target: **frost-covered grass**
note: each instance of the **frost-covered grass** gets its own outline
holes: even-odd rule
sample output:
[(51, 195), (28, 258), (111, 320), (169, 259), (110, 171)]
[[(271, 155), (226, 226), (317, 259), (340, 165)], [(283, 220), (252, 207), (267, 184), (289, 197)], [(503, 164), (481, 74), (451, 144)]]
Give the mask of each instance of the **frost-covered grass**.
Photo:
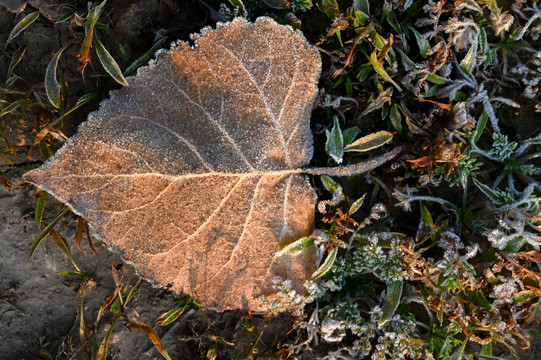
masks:
[[(541, 139), (540, 47), (541, 19), (539, 3), (521, 0), (505, 6), (496, 1), (365, 1), (341, 2), (325, 0), (316, 3), (328, 19), (327, 31), (317, 45), (330, 64), (321, 77), (326, 92), (322, 106), (328, 116), (319, 125), (327, 130), (325, 149), (328, 157), (321, 162), (349, 164), (355, 154), (345, 152), (341, 140), (359, 132), (394, 131), (395, 140), (410, 144), (409, 149), (388, 170), (350, 179), (348, 186), (370, 193), (370, 207), (377, 200), (385, 211), (361, 221), (358, 215), (367, 212), (366, 205), (351, 211), (353, 201), (335, 180), (322, 178), (322, 188), (333, 194), (321, 208), (321, 226), (314, 234), (324, 275), (306, 284), (311, 296), (303, 298), (287, 290), (287, 283), (281, 283), (283, 300), (274, 304), (278, 310), (285, 304), (300, 304), (298, 326), (304, 340), (288, 345), (294, 353), (308, 348), (327, 359), (369, 358), (374, 359), (420, 358), (435, 359), (455, 359), (492, 356), (492, 346), (499, 341), (514, 352), (528, 348), (532, 339), (541, 335), (528, 329), (532, 323), (541, 322), (541, 261), (539, 163)], [(522, 115), (518, 128), (512, 124), (513, 116)], [(538, 125), (525, 127), (531, 121)]]

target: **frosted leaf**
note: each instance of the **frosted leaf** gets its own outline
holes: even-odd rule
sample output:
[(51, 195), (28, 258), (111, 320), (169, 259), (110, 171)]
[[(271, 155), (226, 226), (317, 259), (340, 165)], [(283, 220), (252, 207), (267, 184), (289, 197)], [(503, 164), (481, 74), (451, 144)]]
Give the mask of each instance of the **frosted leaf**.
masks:
[(307, 294), (303, 284), (314, 270), (315, 254), (312, 249), (295, 256), (274, 256), (280, 247), (313, 231), (316, 197), (307, 179), (298, 169), (308, 164), (313, 153), (309, 119), (320, 71), (320, 58), (316, 49), (309, 45), (301, 34), (268, 18), (260, 18), (253, 24), (239, 18), (232, 22), (194, 36), (195, 47), (180, 41), (169, 51), (160, 51), (155, 61), (128, 80), (130, 86), (113, 93), (54, 157), (40, 168), (26, 174), (25, 179), (52, 194), (87, 220), (96, 235), (136, 267), (139, 275), (173, 291), (191, 294), (206, 307), (221, 310), (237, 308), (254, 311), (266, 310), (258, 297), (275, 293), (272, 280), (278, 276), (292, 281), (292, 289), (299, 294)]

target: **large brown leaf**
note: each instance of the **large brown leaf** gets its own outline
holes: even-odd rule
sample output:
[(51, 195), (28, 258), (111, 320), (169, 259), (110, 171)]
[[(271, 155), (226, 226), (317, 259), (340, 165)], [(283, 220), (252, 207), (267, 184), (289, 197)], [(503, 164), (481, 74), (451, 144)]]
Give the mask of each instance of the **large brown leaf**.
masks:
[(26, 180), (51, 193), (87, 220), (97, 235), (138, 269), (138, 273), (158, 285), (192, 294), (206, 307), (222, 310), (239, 307), (248, 310), (265, 310), (258, 297), (273, 292), (272, 279), (276, 276), (291, 280), (298, 291), (303, 292), (302, 285), (314, 269), (314, 253), (309, 251), (295, 257), (274, 255), (281, 245), (310, 233), (313, 227), (315, 195), (306, 177), (295, 170), (307, 164), (313, 155), (309, 119), (320, 69), (319, 53), (300, 34), (265, 17), (252, 25), (241, 19), (194, 37), (196, 47), (180, 42), (170, 51), (158, 53), (156, 61), (128, 80), (130, 86), (115, 92), (50, 161), (25, 175)]
[(312, 248), (296, 256), (276, 256), (276, 252), (288, 243), (308, 234), (313, 230), (316, 196), (304, 173), (343, 176), (370, 170), (395, 156), (397, 149), (367, 162), (338, 168), (302, 169), (312, 158), (312, 141), (309, 119), (321, 65), (318, 53), (301, 34), (268, 18), (262, 18), (251, 24), (241, 19), (195, 36), (196, 47), (180, 42), (171, 50), (158, 53), (156, 61), (128, 80), (130, 86), (113, 93), (55, 156), (40, 168), (25, 174), (25, 179), (52, 194), (87, 220), (97, 236), (137, 268), (139, 275), (174, 291), (191, 294), (206, 307), (222, 310), (234, 308), (256, 311), (266, 309), (258, 297), (274, 293), (273, 279), (278, 276), (292, 281), (293, 289), (302, 294), (305, 290), (302, 285), (314, 270), (315, 252)]

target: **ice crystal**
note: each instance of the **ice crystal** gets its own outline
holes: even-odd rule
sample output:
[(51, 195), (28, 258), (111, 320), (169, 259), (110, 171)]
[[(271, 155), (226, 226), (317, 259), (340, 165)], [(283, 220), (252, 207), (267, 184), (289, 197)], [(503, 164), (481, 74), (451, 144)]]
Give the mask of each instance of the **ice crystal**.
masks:
[(405, 209), (404, 210), (408, 212), (412, 210), (411, 207), (411, 202), (415, 200), (414, 195), (418, 190), (417, 188), (413, 188), (408, 185), (406, 185), (403, 189), (402, 191), (397, 189), (395, 190), (394, 194), (395, 198), (400, 202), (396, 206), (401, 206)]
[(536, 233), (530, 232), (526, 230), (527, 222), (524, 214), (516, 210), (511, 210), (502, 214), (498, 220), (498, 226), (493, 229), (487, 230), (484, 234), (494, 247), (501, 250), (505, 249), (510, 241), (521, 240), (528, 243), (537, 250), (539, 251), (541, 243), (541, 237)]
[(488, 155), (498, 160), (503, 162), (511, 156), (515, 150), (517, 146), (517, 142), (509, 142), (507, 136), (495, 133), (493, 135), (493, 141), (492, 148), (489, 150)]
[(327, 317), (322, 321), (321, 328), (321, 334), (324, 341), (329, 342), (338, 342), (342, 341), (346, 334), (344, 324), (340, 321)]

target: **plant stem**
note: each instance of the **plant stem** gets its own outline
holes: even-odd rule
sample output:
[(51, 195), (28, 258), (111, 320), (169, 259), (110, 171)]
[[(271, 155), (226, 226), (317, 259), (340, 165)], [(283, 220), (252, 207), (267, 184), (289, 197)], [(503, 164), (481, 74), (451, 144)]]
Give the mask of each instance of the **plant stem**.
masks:
[(405, 150), (409, 146), (400, 146), (374, 159), (368, 161), (350, 165), (337, 167), (327, 167), (319, 168), (305, 169), (301, 172), (312, 175), (324, 175), (341, 177), (348, 176), (356, 175), (362, 173), (367, 172), (374, 169), (378, 167), (397, 156), (401, 152)]

